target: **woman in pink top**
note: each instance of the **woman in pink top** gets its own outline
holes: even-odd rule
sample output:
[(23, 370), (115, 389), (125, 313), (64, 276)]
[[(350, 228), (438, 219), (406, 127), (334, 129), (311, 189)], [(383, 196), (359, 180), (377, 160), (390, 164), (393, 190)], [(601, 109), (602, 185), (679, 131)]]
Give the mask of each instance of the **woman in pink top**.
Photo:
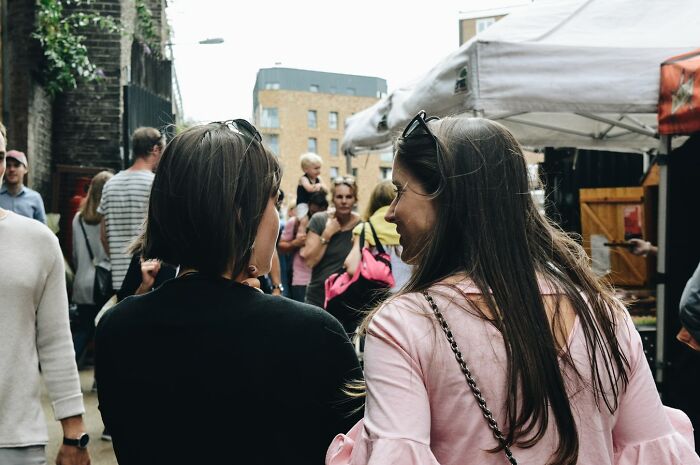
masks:
[[(504, 127), (488, 120), (460, 118), (426, 119), (423, 111), (413, 119), (397, 142), (392, 178), (398, 193), (385, 218), (397, 225), (403, 248), (402, 259), (415, 266), (413, 275), (404, 288), (365, 320), (366, 417), (347, 434), (338, 435), (327, 452), (327, 465), (494, 465), (498, 464), (605, 465), (700, 465), (693, 447), (692, 426), (683, 412), (665, 408), (661, 403), (637, 333), (626, 310), (607, 287), (592, 274), (584, 249), (539, 214), (530, 196), (525, 162), (519, 145)], [(486, 405), (481, 406), (467, 384), (467, 369)], [(454, 358), (464, 356), (464, 369)], [(448, 343), (447, 331), (455, 344)], [(486, 423), (490, 412), (494, 421)]]

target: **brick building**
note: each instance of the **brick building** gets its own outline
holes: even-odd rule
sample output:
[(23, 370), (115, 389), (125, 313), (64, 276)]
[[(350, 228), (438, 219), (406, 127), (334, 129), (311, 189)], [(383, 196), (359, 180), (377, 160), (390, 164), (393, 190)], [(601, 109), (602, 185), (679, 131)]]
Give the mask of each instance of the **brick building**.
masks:
[(38, 6), (36, 0), (0, 0), (0, 43), (2, 70), (0, 74), (1, 118), (8, 130), (8, 148), (25, 151), (30, 163), (27, 185), (42, 194), (47, 212), (61, 213), (61, 231), (66, 230), (72, 216), (67, 201), (79, 187), (80, 178), (88, 178), (101, 168), (120, 170), (128, 164), (130, 131), (140, 125), (163, 127), (173, 122), (171, 98), (171, 62), (161, 58), (169, 35), (165, 14), (166, 0), (143, 0), (152, 14), (152, 22), (160, 41), (156, 51), (143, 46), (136, 37), (139, 24), (136, 12), (137, 0), (94, 0), (91, 5), (64, 5), (65, 10), (82, 8), (114, 18), (122, 27), (122, 31), (108, 32), (95, 28), (82, 32), (90, 59), (105, 75), (99, 82), (80, 83), (77, 89), (64, 92), (52, 99), (42, 84), (43, 53), (39, 42), (31, 37), (35, 27)]
[(379, 181), (390, 177), (391, 155), (361, 154), (352, 159), (351, 172), (347, 170), (346, 159), (340, 148), (344, 132), (344, 122), (347, 117), (372, 105), (388, 91), (386, 81), (380, 78), (285, 68), (267, 68), (258, 70), (253, 96), (255, 124), (259, 129), (267, 146), (279, 156), (284, 172), (282, 188), (291, 201), (295, 200), (297, 184), (302, 172), (299, 161), (300, 155), (307, 152), (317, 153), (323, 160), (322, 175), (327, 183), (337, 176), (351, 174), (356, 177), (359, 189), (359, 207), (362, 212), (372, 190)]

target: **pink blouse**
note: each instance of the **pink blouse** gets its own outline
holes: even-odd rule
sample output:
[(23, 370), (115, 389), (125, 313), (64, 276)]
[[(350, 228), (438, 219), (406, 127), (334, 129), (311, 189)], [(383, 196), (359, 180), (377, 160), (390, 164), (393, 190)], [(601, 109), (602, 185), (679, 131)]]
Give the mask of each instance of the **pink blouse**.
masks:
[[(347, 434), (337, 435), (326, 455), (326, 465), (507, 465), (505, 454), (486, 452), (497, 445), (468, 387), (443, 333), (435, 321), (432, 310), (421, 294), (409, 294), (389, 301), (375, 316), (370, 326), (365, 348), (365, 375), (367, 386), (366, 416)], [(641, 339), (626, 312), (617, 330), (620, 344), (630, 363), (629, 386), (620, 396), (618, 409), (611, 415), (604, 404), (598, 410), (591, 390), (578, 385), (578, 381), (564, 373), (580, 440), (578, 465), (700, 465), (700, 459), (694, 451), (692, 427), (687, 416), (681, 411), (667, 408), (662, 405), (643, 351)], [(499, 426), (504, 427), (507, 389), (506, 357), (501, 334), (492, 325), (454, 304), (461, 298), (454, 290), (441, 286), (430, 292), (451, 328), (457, 342)], [(512, 448), (519, 465), (546, 464), (556, 447), (556, 427), (551, 415), (547, 433), (534, 447), (528, 449)], [(591, 376), (585, 342), (577, 319), (569, 338), (568, 349), (584, 378)], [(479, 293), (475, 287), (461, 283), (461, 289), (473, 294)]]

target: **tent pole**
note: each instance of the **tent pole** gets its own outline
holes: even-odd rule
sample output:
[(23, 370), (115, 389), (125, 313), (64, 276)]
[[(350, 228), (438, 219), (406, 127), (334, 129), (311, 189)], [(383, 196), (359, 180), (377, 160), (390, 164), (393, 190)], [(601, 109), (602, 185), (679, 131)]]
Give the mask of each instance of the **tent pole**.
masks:
[(659, 386), (664, 380), (665, 362), (666, 304), (666, 298), (665, 294), (666, 286), (666, 261), (667, 229), (668, 180), (668, 167), (665, 158), (670, 153), (671, 140), (670, 136), (661, 135), (659, 146), (659, 185), (657, 231), (658, 231), (657, 272), (658, 279), (656, 301), (656, 317), (657, 321), (656, 336), (656, 381)]

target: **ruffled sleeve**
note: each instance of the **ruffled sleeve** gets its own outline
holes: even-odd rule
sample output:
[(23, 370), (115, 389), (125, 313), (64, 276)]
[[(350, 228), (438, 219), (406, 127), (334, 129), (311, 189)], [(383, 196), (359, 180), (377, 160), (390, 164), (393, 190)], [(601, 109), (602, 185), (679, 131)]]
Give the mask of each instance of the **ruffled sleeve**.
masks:
[(325, 465), (384, 465), (391, 464), (414, 465), (440, 465), (428, 445), (405, 439), (391, 439), (387, 438), (372, 440), (365, 436), (363, 421), (361, 420), (346, 434), (340, 434), (335, 437), (327, 452)]
[(440, 465), (430, 448), (431, 434), (431, 421), (430, 406), (423, 373), (415, 351), (416, 346), (415, 333), (431, 334), (430, 320), (416, 314), (415, 309), (420, 307), (421, 301), (403, 296), (383, 306), (373, 319), (368, 331), (365, 348), (365, 378), (368, 387), (364, 420), (356, 424), (347, 435), (337, 435), (327, 452), (326, 465), (384, 465), (391, 464), (414, 465)]
[(629, 383), (621, 399), (613, 432), (614, 465), (700, 465), (700, 459), (694, 449), (693, 427), (689, 419), (682, 411), (663, 406), (661, 402), (650, 370), (644, 356), (641, 338), (628, 320), (630, 339), (630, 372)]
[(650, 465), (654, 464), (675, 465), (700, 465), (700, 460), (694, 449), (693, 429), (690, 420), (682, 411), (665, 407), (668, 418), (675, 431), (655, 439), (643, 442), (616, 447), (614, 452), (615, 460), (615, 465)]

